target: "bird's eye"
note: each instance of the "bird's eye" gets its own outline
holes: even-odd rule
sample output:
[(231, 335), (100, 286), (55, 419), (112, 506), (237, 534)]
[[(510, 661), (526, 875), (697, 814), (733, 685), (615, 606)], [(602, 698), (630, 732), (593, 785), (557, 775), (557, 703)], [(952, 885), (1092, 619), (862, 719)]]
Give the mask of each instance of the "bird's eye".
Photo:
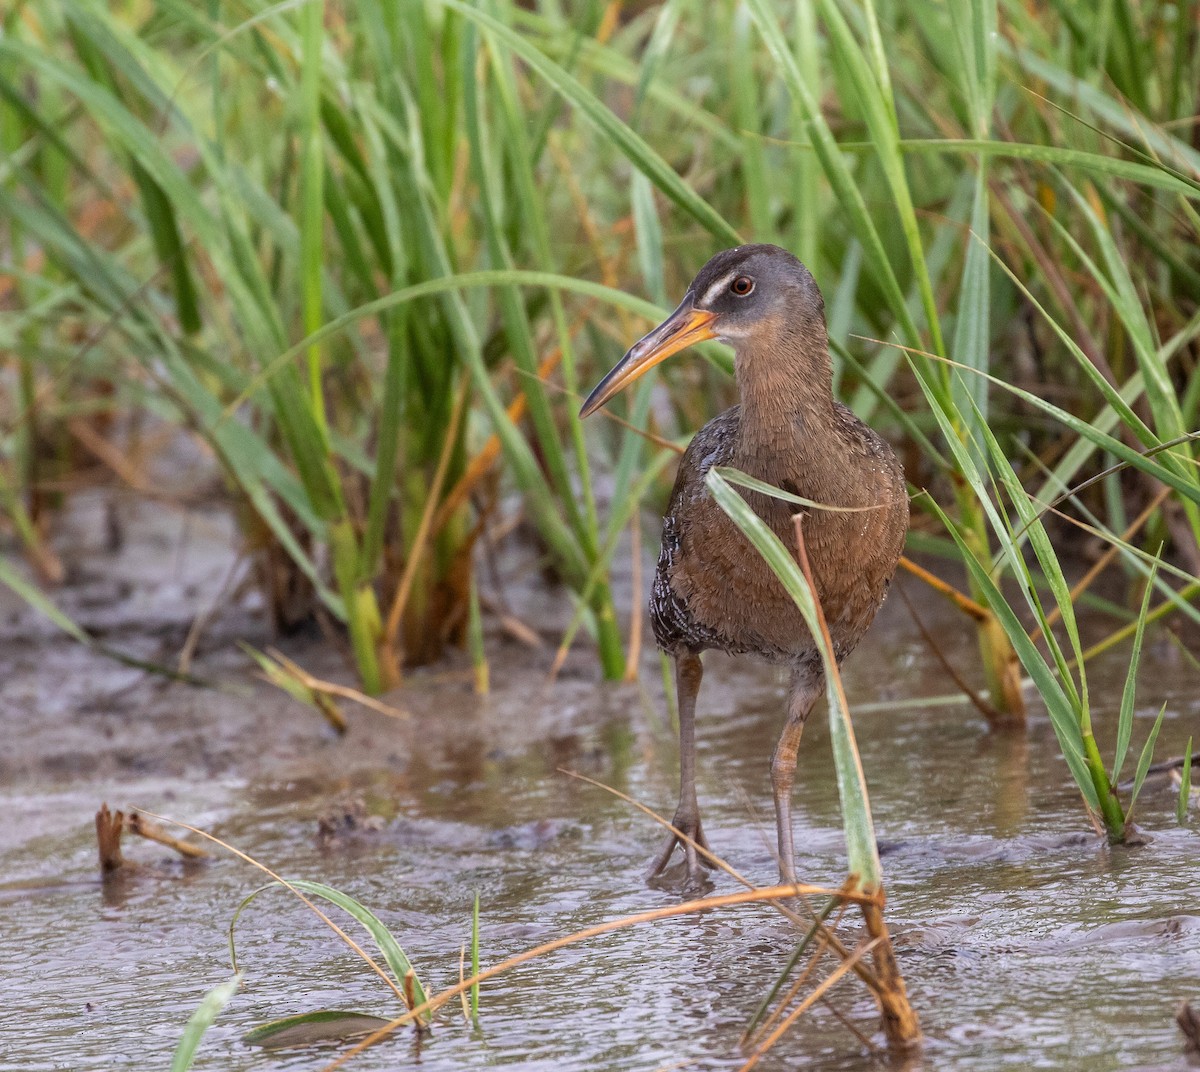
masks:
[(730, 289), (736, 296), (747, 296), (753, 291), (755, 284), (752, 278), (745, 276), (739, 276), (734, 279), (730, 285)]

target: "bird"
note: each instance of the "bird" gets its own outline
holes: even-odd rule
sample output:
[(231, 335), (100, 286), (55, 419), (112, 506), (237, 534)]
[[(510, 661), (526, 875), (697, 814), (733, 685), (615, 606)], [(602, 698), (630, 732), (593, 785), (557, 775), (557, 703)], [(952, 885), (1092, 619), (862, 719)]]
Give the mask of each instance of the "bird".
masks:
[[(796, 882), (791, 805), (798, 749), (805, 722), (826, 686), (821, 653), (799, 610), (770, 568), (710, 494), (705, 477), (713, 467), (732, 467), (813, 504), (802, 509), (804, 545), (838, 665), (855, 649), (885, 599), (906, 538), (910, 510), (903, 467), (889, 444), (834, 397), (824, 302), (818, 284), (802, 262), (779, 245), (748, 244), (718, 252), (700, 269), (674, 313), (635, 343), (585, 400), (579, 415), (586, 418), (662, 360), (703, 340), (718, 339), (732, 346), (739, 403), (710, 420), (694, 435), (680, 462), (666, 513), (649, 608), (656, 643), (674, 662), (680, 745), (680, 795), (672, 826), (687, 838), (672, 833), (649, 867), (648, 880), (662, 882), (678, 846), (682, 851), (688, 889), (701, 887), (712, 861), (695, 847), (710, 851), (701, 821), (695, 783), (695, 716), (705, 650), (758, 656), (790, 670), (786, 719), (770, 764), (781, 882)], [(748, 490), (743, 496), (761, 519), (796, 555), (795, 505), (761, 492)]]

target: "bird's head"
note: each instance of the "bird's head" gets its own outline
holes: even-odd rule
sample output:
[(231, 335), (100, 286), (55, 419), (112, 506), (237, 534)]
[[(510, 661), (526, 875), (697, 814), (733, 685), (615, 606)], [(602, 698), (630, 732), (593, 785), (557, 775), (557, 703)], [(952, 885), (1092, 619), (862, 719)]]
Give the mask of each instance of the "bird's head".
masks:
[(739, 349), (778, 332), (783, 324), (808, 329), (823, 323), (823, 303), (819, 289), (805, 266), (789, 252), (771, 244), (739, 246), (714, 255), (695, 277), (679, 306), (665, 321), (635, 343), (592, 392), (581, 409), (581, 416), (588, 416), (660, 361), (700, 341), (717, 338)]

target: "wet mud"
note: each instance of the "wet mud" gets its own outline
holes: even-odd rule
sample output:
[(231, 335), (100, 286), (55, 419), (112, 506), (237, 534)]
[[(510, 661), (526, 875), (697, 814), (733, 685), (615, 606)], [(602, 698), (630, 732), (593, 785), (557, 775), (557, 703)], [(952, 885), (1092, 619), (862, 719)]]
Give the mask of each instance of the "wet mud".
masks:
[[(456, 981), (476, 890), (481, 897), (483, 965), (606, 919), (678, 901), (678, 894), (646, 887), (642, 871), (659, 844), (659, 830), (625, 803), (560, 771), (578, 770), (669, 814), (675, 797), (676, 748), (654, 654), (646, 652), (639, 684), (600, 686), (589, 651), (575, 652), (554, 684), (546, 680), (566, 603), (518, 553), (507, 565), (510, 609), (548, 639), (533, 651), (496, 632), (490, 639), (492, 695), (475, 697), (465, 657), (416, 673), (391, 701), (409, 713), (403, 721), (347, 706), (351, 730), (339, 739), (318, 716), (257, 679), (235, 640), (271, 644), (252, 591), (237, 591), (232, 521), (220, 512), (118, 503), (123, 540), (113, 549), (105, 496), (78, 496), (62, 538), (72, 549), (72, 578), (57, 596), (65, 609), (115, 648), (170, 665), (222, 590), (231, 590), (198, 638), (192, 671), (220, 688), (192, 689), (106, 660), (68, 640), (8, 593), (0, 593), (0, 900), (4, 921), (0, 973), (6, 1025), (0, 1037), (0, 1069), (166, 1068), (184, 1023), (206, 990), (230, 976), (225, 930), (240, 901), (263, 877), (229, 855), (188, 865), (159, 845), (127, 838), (124, 854), (139, 865), (100, 882), (92, 817), (102, 802), (169, 815), (217, 833), (285, 875), (329, 882), (371, 906), (389, 924), (431, 990)], [(1148, 784), (1136, 815), (1147, 844), (1112, 848), (1090, 829), (1043, 712), (1018, 736), (993, 735), (969, 702), (937, 700), (951, 688), (895, 598), (845, 670), (872, 798), (898, 955), (928, 1039), (911, 1070), (1192, 1068), (1173, 1016), (1180, 1001), (1200, 998), (1200, 912), (1197, 819), (1178, 827), (1170, 778)], [(448, 1007), (430, 1039), (401, 1038), (355, 1060), (349, 1068), (722, 1069), (738, 1067), (737, 1038), (795, 943), (785, 922), (765, 908), (748, 907), (613, 934), (520, 969), (483, 990), (481, 1032)], [(304, 1010), (335, 1008), (389, 1016), (395, 998), (283, 891), (262, 895), (238, 924), (244, 987), (206, 1036), (196, 1069), (321, 1069), (330, 1049), (264, 1052), (239, 1041), (256, 1024)], [(770, 667), (710, 655), (698, 711), (699, 792), (712, 849), (757, 882), (774, 881), (768, 760), (783, 714), (784, 684)], [(805, 732), (796, 787), (797, 848), (802, 879), (838, 884), (845, 867), (827, 731), (819, 711)], [(1200, 728), (1200, 676), (1159, 631), (1147, 639), (1133, 748), (1167, 704), (1157, 755), (1176, 755)], [(879, 1063), (820, 1007), (760, 1067), (858, 1070)], [(949, 658), (971, 673), (975, 640), (963, 622), (910, 581), (907, 586)], [(1118, 650), (1091, 670), (1092, 695), (1108, 755), (1127, 654)], [(350, 683), (338, 644), (314, 631), (281, 646), (311, 673)], [(832, 993), (837, 1009), (869, 1028), (875, 1026), (866, 992), (846, 982)]]

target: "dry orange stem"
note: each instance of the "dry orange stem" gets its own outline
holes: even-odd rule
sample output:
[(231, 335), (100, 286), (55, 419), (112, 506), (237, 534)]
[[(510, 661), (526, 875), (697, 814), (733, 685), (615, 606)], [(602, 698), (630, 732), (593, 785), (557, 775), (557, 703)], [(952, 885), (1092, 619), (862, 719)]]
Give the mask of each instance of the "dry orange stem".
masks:
[(949, 598), (965, 613), (977, 621), (985, 621), (991, 617), (991, 613), (988, 609), (914, 562), (906, 556), (899, 558), (899, 566), (928, 585)]

